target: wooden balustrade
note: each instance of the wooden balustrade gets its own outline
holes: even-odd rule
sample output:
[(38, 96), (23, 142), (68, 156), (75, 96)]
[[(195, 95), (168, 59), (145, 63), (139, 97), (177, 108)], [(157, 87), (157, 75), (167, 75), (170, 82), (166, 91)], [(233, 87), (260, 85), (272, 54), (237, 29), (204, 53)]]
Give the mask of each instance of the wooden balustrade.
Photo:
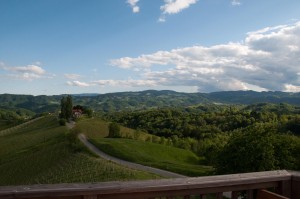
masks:
[(291, 199), (300, 199), (300, 173), (292, 171), (280, 170), (273, 171), (225, 175), (200, 177), (154, 180), (140, 181), (118, 182), (86, 183), (88, 184), (65, 184), (43, 185), (15, 186), (0, 187), (0, 199), (5, 198), (20, 198), (27, 199), (31, 198), (38, 199), (95, 199), (145, 199), (164, 198), (162, 199), (180, 198), (184, 199), (193, 198), (208, 198), (207, 195), (212, 194), (215, 198), (220, 199), (226, 194), (231, 193), (231, 198), (236, 199), (241, 192), (246, 195), (248, 199), (255, 199), (257, 190), (266, 189), (276, 190), (281, 195)]

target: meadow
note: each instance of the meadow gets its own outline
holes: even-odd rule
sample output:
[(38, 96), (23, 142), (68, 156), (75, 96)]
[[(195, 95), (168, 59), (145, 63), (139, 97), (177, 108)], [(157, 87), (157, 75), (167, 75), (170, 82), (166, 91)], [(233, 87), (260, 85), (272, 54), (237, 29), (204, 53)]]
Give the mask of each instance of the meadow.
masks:
[(75, 151), (73, 146), (69, 140), (69, 130), (63, 126), (59, 126), (55, 116), (49, 116), (33, 122), (29, 125), (9, 133), (0, 137), (0, 186), (11, 185), (38, 184), (66, 183), (79, 182), (92, 182), (122, 180), (150, 179), (159, 178), (155, 175), (130, 169), (96, 157), (89, 152), (85, 150), (83, 146), (77, 147)]
[(198, 176), (209, 175), (213, 173), (213, 168), (210, 166), (202, 166), (203, 159), (190, 151), (162, 144), (154, 143), (150, 142), (148, 138), (152, 138), (154, 136), (143, 132), (139, 132), (138, 140), (134, 138), (137, 130), (121, 127), (121, 134), (123, 138), (107, 138), (109, 132), (108, 127), (109, 123), (99, 119), (85, 119), (78, 122), (75, 128), (75, 132), (85, 134), (94, 145), (101, 150), (110, 155), (129, 161), (170, 171), (189, 176)]
[(189, 176), (199, 176), (208, 175), (212, 173), (213, 169), (209, 166), (202, 166), (201, 158), (194, 154), (193, 152), (186, 150), (160, 144), (129, 139), (119, 138), (104, 138), (100, 139), (94, 139), (90, 140), (93, 144), (101, 150), (111, 155), (128, 161), (162, 169)]

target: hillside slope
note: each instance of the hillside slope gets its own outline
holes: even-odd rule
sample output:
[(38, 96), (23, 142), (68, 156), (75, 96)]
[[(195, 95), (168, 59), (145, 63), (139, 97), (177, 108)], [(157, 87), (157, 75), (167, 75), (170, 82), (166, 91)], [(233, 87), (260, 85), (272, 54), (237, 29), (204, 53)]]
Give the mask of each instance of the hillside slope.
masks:
[(62, 183), (81, 182), (90, 182), (120, 180), (141, 179), (148, 179), (157, 178), (157, 176), (150, 174), (126, 168), (96, 157), (87, 152), (80, 144), (76, 143), (66, 127), (59, 126), (55, 117), (50, 116), (41, 119), (23, 128), (17, 130), (1, 137), (0, 142), (0, 186), (9, 185), (36, 184)]

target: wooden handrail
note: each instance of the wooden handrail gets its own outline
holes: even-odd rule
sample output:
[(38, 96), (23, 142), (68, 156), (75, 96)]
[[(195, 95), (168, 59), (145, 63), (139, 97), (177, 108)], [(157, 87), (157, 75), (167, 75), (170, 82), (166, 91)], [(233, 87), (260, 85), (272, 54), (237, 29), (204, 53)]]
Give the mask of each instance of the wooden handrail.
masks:
[(253, 190), (265, 189), (270, 188), (275, 188), (282, 195), (292, 199), (300, 199), (300, 193), (292, 189), (293, 187), (299, 190), (300, 188), (300, 175), (296, 172), (291, 172), (284, 170), (279, 170), (277, 171), (272, 171), (226, 175), (188, 178), (183, 178), (141, 181), (117, 182), (88, 183), (86, 184), (64, 184), (44, 185), (14, 186), (0, 187), (0, 198), (34, 198), (38, 199), (45, 198), (61, 199), (66, 198), (83, 198), (85, 199), (104, 198), (108, 199), (113, 198), (131, 199), (146, 198), (155, 198), (159, 197), (172, 198), (176, 196), (180, 196), (183, 198), (189, 198), (189, 196), (198, 195), (203, 195), (212, 193), (216, 194), (217, 198), (221, 198), (223, 192), (233, 192), (233, 198), (236, 198), (237, 192), (246, 191), (249, 199), (253, 199)]

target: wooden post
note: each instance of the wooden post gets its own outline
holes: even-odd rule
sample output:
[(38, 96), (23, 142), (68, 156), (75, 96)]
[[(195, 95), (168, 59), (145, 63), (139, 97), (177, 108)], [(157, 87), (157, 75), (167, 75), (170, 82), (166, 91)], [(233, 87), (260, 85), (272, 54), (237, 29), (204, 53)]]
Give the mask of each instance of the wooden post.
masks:
[(234, 199), (238, 199), (238, 193), (240, 192), (232, 191), (231, 198)]
[(247, 190), (247, 199), (253, 199), (254, 198), (254, 194), (252, 193), (255, 191), (251, 190)]
[(206, 199), (206, 195), (200, 195), (200, 199)]
[(217, 193), (216, 194), (216, 199), (223, 199), (223, 193), (221, 192)]
[(291, 180), (287, 181), (282, 181), (280, 182), (279, 191), (280, 193), (279, 194), (286, 197), (291, 198), (291, 185), (292, 187), (291, 182)]

